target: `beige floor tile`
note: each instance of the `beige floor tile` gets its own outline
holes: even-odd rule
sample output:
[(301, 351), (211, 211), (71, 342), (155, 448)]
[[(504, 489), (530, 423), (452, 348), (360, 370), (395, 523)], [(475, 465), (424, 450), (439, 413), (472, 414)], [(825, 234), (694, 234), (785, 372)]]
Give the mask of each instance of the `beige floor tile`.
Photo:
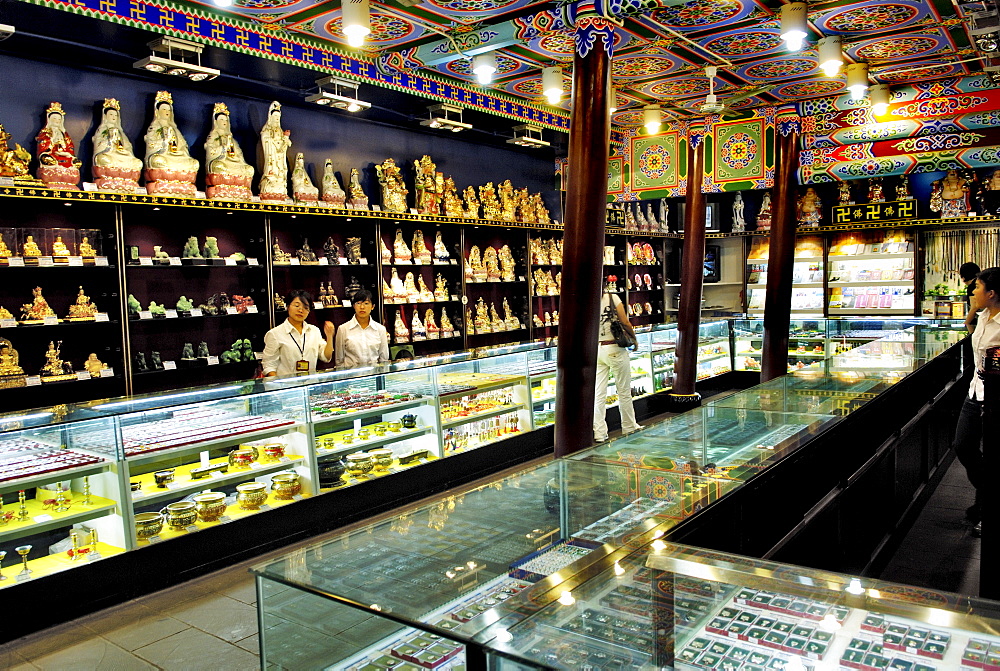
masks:
[(42, 657), (34, 659), (31, 662), (44, 671), (112, 671), (116, 670), (129, 671), (154, 670), (156, 668), (125, 650), (103, 639), (96, 637), (90, 640), (67, 647)]
[(189, 628), (189, 625), (166, 615), (159, 615), (150, 613), (147, 617), (140, 618), (122, 626), (102, 632), (102, 636), (113, 643), (127, 650), (133, 651), (138, 648), (170, 636)]
[(254, 607), (223, 595), (213, 594), (196, 600), (182, 604), (173, 609), (166, 611), (166, 614), (210, 634), (231, 642), (237, 641), (257, 633), (258, 628), (257, 613)]
[(38, 671), (38, 667), (28, 662), (24, 662), (10, 667), (0, 667), (5, 669), (8, 671)]
[(256, 655), (259, 655), (259, 634), (255, 634), (251, 636), (236, 642), (235, 645)]
[(23, 666), (28, 664), (27, 659), (19, 654), (10, 646), (0, 646), (0, 669), (13, 669), (22, 666), (26, 669), (33, 668), (31, 665)]
[(249, 575), (245, 580), (234, 584), (225, 589), (219, 590), (222, 594), (252, 606), (256, 605), (257, 594), (256, 589), (255, 582)]
[(57, 626), (11, 642), (1, 647), (0, 650), (10, 651), (29, 661), (94, 638), (94, 632), (84, 626), (77, 620), (66, 624)]
[(258, 656), (196, 629), (189, 629), (136, 650), (135, 654), (167, 671), (239, 671), (259, 669)]

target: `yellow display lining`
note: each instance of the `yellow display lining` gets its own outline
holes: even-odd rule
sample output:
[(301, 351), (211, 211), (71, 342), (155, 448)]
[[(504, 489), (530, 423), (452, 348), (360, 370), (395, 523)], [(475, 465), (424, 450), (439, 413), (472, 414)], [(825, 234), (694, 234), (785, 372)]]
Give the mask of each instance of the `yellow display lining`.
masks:
[[(229, 520), (225, 522), (217, 521), (212, 522), (196, 521), (192, 526), (202, 530), (213, 528), (232, 521), (261, 513), (267, 512), (267, 510), (245, 510), (240, 508), (238, 502), (228, 506), (224, 514)], [(192, 533), (184, 529), (175, 529), (164, 523), (163, 529), (158, 535), (161, 541), (165, 541)], [(276, 509), (295, 502), (295, 499), (281, 500), (274, 498), (273, 492), (268, 491), (268, 499), (264, 502), (271, 509)], [(152, 544), (148, 539), (138, 539), (139, 548)], [(310, 498), (304, 493), (301, 498)]]
[[(22, 522), (17, 519), (19, 504), (8, 505), (4, 512), (13, 512), (16, 517), (4, 526), (0, 526), (0, 541), (38, 533), (54, 528), (65, 527), (113, 512), (117, 505), (113, 500), (91, 495), (91, 506), (82, 505), (83, 495), (75, 492), (67, 492), (73, 503), (68, 511), (58, 512), (54, 510), (54, 506), (44, 507), (41, 499), (31, 499), (24, 501), (29, 514), (28, 520)], [(48, 515), (54, 519), (37, 522), (33, 518), (40, 515)]]
[[(286, 455), (289, 461), (260, 464), (260, 468), (236, 469), (230, 467), (228, 472), (218, 477), (206, 477), (195, 480), (190, 479), (190, 471), (203, 466), (200, 462), (182, 465), (174, 468), (174, 482), (169, 484), (181, 483), (180, 486), (165, 488), (157, 487), (153, 472), (131, 477), (131, 483), (140, 482), (143, 496), (135, 497), (133, 492), (133, 503), (138, 505), (182, 497), (188, 493), (210, 489), (221, 483), (228, 483), (252, 479), (259, 475), (271, 473), (291, 468), (305, 459), (301, 455)], [(228, 464), (228, 457), (221, 457), (210, 460), (209, 465)]]
[[(316, 449), (320, 457), (335, 453), (341, 453), (352, 450), (362, 451), (397, 442), (413, 437), (425, 434), (434, 429), (432, 426), (423, 426), (413, 429), (402, 429), (396, 432), (386, 431), (385, 435), (379, 436), (373, 433), (367, 440), (358, 440), (357, 432), (352, 429), (328, 433), (316, 437), (317, 441), (330, 438), (338, 442), (329, 450), (322, 448)], [(341, 437), (347, 434), (354, 434), (355, 438), (349, 445), (343, 442)], [(377, 424), (362, 427), (370, 430)]]
[(346, 484), (339, 487), (322, 488), (320, 492), (327, 492), (368, 481), (380, 477), (393, 474), (417, 466), (437, 460), (438, 457), (429, 452), (427, 457), (421, 460), (417, 460), (407, 465), (401, 465), (397, 459), (394, 459), (388, 470), (382, 471), (372, 471), (367, 474), (359, 476), (348, 476), (346, 473), (340, 477)]
[[(74, 562), (65, 552), (57, 554), (28, 560), (28, 566), (31, 571), (30, 580), (34, 580), (85, 564), (90, 562), (86, 555), (81, 559)], [(7, 579), (0, 582), (0, 589), (17, 584), (17, 574), (21, 572), (21, 557), (14, 550), (9, 550), (3, 562), (2, 575)], [(99, 542), (96, 547), (100, 555), (104, 558), (123, 553), (124, 549)], [(33, 552), (38, 550), (33, 548)]]
[(500, 406), (489, 411), (451, 418), (442, 422), (442, 428), (450, 428), (456, 426), (463, 425), (478, 420), (490, 418), (510, 412), (515, 412), (525, 408), (525, 404), (512, 404), (510, 405)]

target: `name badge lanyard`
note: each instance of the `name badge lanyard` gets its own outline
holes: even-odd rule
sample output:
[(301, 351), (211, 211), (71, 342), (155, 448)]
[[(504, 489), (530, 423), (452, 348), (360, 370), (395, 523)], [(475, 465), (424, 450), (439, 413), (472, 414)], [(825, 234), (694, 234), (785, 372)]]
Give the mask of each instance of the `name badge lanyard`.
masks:
[(308, 361), (304, 359), (304, 353), (307, 335), (307, 331), (303, 328), (303, 338), (301, 346), (292, 333), (289, 334), (300, 353), (301, 359), (296, 362), (295, 367), (295, 371), (296, 375), (306, 375), (309, 371), (309, 365)]

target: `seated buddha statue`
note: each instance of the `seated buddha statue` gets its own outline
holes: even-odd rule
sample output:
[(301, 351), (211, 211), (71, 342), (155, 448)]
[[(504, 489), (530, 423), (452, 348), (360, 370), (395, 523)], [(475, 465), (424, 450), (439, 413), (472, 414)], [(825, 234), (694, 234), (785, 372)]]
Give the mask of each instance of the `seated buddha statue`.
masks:
[(195, 195), (195, 181), (200, 165), (198, 161), (190, 156), (187, 142), (177, 125), (174, 116), (172, 96), (168, 91), (158, 91), (155, 97), (154, 108), (154, 117), (144, 137), (146, 145), (145, 165), (146, 171), (146, 188), (148, 194), (173, 194), (191, 197)]
[(33, 290), (33, 300), (31, 304), (24, 304), (22, 307), (22, 321), (27, 322), (38, 322), (43, 321), (45, 317), (53, 317), (57, 315), (51, 308), (42, 294), (42, 288), (36, 286)]
[(454, 328), (450, 319), (447, 314), (445, 307), (442, 307), (441, 314), (441, 337), (445, 338), (457, 335), (454, 331)]
[(397, 229), (394, 244), (393, 251), (396, 263), (412, 261), (412, 255), (411, 251), (405, 242), (401, 229)]
[(230, 120), (230, 113), (225, 103), (217, 102), (213, 108), (212, 128), (205, 142), (206, 162), (206, 196), (210, 199), (241, 201), (251, 201), (252, 195), (250, 188), (255, 169), (246, 162), (243, 153), (232, 132)]
[(0, 233), (0, 258), (12, 258), (13, 254), (7, 245), (3, 238), (2, 233)]
[(38, 257), (42, 256), (41, 250), (35, 241), (33, 235), (27, 235), (25, 241), (22, 246), (22, 252), (24, 257)]
[(432, 256), (430, 251), (425, 244), (423, 234), (421, 230), (416, 230), (413, 237), (412, 246), (412, 253), (414, 260), (422, 264), (426, 264), (428, 265), (432, 263)]
[(94, 150), (92, 170), (95, 184), (99, 190), (131, 193), (139, 189), (138, 180), (141, 174), (143, 162), (135, 156), (132, 145), (121, 124), (119, 100), (112, 98), (105, 98), (102, 111), (102, 121), (92, 137)]
[(489, 245), (483, 253), (483, 264), (485, 267), (486, 280), (492, 282), (500, 281), (501, 275), (498, 259), (497, 250)]
[(79, 252), (81, 257), (96, 257), (96, 252), (95, 248), (91, 245), (87, 236), (83, 236), (79, 245)]
[(52, 257), (67, 257), (71, 255), (71, 252), (63, 241), (61, 236), (56, 236), (56, 238), (52, 245)]
[(449, 299), (449, 295), (447, 287), (447, 281), (439, 272), (436, 277), (436, 286), (433, 294), (436, 301), (446, 301)]
[(0, 377), (20, 375), (24, 375), (24, 370), (19, 365), (19, 355), (16, 349), (14, 349), (10, 341), (4, 338), (0, 338)]
[(436, 323), (433, 309), (429, 308), (426, 311), (424, 321), (428, 339), (438, 339), (440, 336), (440, 329)]
[(74, 304), (70, 305), (67, 318), (72, 321), (80, 321), (93, 320), (98, 312), (97, 307), (84, 292), (83, 287), (81, 286)]

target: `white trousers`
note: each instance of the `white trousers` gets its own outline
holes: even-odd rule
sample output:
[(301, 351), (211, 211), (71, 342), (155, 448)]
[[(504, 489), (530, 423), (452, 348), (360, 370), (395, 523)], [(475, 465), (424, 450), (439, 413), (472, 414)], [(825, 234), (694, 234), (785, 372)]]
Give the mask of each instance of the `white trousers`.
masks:
[(595, 440), (599, 442), (608, 440), (608, 428), (606, 420), (606, 399), (609, 376), (613, 371), (618, 395), (618, 404), (623, 434), (638, 430), (631, 394), (631, 375), (629, 354), (627, 350), (615, 344), (599, 346), (596, 375), (594, 416), (593, 427)]

